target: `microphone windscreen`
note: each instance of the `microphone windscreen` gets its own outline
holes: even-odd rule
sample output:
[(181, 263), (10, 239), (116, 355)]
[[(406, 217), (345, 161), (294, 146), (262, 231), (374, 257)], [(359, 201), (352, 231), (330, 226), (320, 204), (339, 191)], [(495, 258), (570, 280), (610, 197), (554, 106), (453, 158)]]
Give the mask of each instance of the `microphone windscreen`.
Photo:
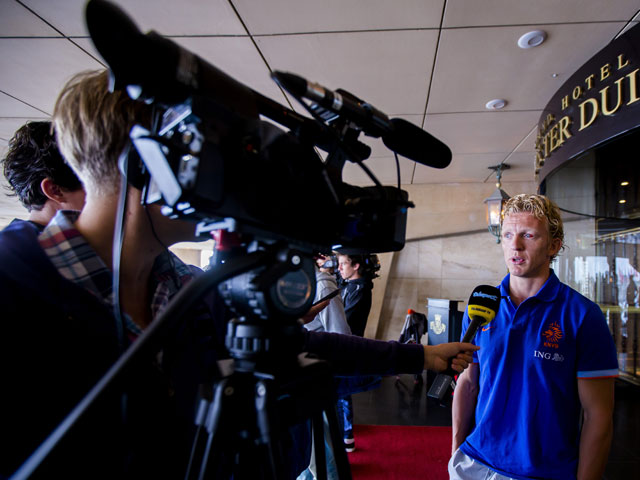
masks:
[(480, 285), (473, 290), (468, 302), (467, 312), (470, 318), (477, 317), (484, 319), (482, 325), (485, 325), (492, 321), (498, 311), (501, 297), (499, 289), (493, 286), (484, 285)]
[(392, 127), (390, 131), (382, 135), (383, 143), (390, 149), (400, 155), (426, 166), (443, 169), (451, 163), (452, 153), (448, 146), (421, 128), (401, 118), (394, 118), (390, 120)]
[(118, 6), (102, 0), (91, 0), (86, 5), (85, 12), (86, 24), (94, 46), (110, 67), (123, 63), (128, 67), (130, 62), (129, 60), (128, 49), (132, 49), (135, 39), (143, 35), (138, 27), (128, 15)]

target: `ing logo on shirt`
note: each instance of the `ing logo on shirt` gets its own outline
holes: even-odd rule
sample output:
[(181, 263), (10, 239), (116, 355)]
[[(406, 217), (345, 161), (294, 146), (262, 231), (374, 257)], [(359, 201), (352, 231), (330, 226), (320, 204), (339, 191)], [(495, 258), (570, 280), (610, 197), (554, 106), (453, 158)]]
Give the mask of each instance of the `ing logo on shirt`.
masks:
[(552, 322), (547, 329), (542, 332), (542, 336), (544, 337), (543, 346), (551, 348), (559, 348), (558, 342), (562, 339), (564, 335), (562, 330), (557, 322)]

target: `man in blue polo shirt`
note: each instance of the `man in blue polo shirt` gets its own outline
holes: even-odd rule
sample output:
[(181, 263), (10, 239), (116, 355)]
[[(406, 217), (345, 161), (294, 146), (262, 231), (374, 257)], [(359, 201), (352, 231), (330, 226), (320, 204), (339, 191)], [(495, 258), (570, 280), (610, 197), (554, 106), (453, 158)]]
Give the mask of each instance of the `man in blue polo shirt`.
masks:
[[(558, 206), (542, 195), (519, 195), (511, 198), (505, 207), (502, 228), (502, 248), (509, 272), (500, 285), (502, 300), (495, 319), (476, 333), (475, 343), (482, 348), (474, 354), (474, 362), (459, 378), (453, 401), (453, 455), (449, 463), (450, 479), (462, 479), (600, 479), (605, 467), (612, 437), (612, 415), (614, 403), (614, 382), (618, 369), (615, 347), (605, 319), (597, 305), (559, 281), (549, 265), (563, 246), (563, 227)], [(465, 315), (463, 330), (469, 326), (469, 317)]]

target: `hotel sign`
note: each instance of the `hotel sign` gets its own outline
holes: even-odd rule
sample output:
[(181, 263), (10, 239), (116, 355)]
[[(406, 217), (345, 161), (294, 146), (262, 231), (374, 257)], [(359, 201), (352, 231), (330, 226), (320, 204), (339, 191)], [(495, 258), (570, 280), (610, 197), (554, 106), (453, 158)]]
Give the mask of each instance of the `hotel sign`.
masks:
[(566, 161), (604, 142), (636, 127), (640, 127), (640, 25), (637, 25), (608, 45), (575, 73), (551, 99), (540, 118), (536, 146), (535, 170), (540, 182), (550, 173)]

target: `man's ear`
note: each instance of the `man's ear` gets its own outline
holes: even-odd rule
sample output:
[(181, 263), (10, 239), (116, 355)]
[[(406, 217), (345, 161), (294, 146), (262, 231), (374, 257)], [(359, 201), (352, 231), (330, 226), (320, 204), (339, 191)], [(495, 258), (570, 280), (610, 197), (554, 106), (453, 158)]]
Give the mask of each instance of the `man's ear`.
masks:
[(554, 238), (556, 239), (552, 239), (549, 245), (549, 253), (551, 258), (553, 258), (553, 256), (557, 255), (561, 249), (562, 245), (562, 240), (558, 238)]
[(58, 203), (61, 203), (65, 201), (65, 194), (61, 187), (55, 183), (50, 178), (46, 177), (46, 178), (42, 180), (40, 186), (42, 191), (46, 197)]

